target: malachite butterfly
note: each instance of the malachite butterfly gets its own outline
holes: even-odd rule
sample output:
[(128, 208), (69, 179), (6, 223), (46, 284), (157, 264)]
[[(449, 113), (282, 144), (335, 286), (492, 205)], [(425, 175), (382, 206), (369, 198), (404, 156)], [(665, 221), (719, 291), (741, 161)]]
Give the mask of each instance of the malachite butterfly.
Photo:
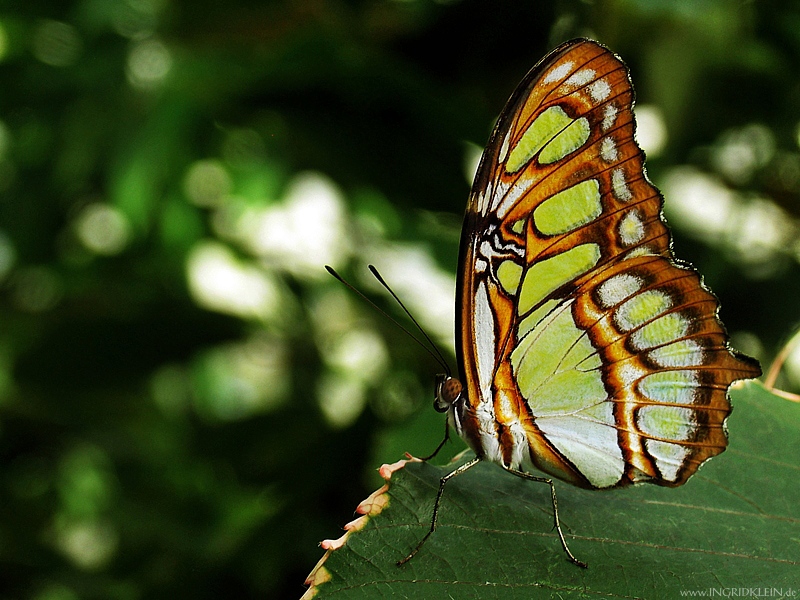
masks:
[(718, 302), (693, 269), (674, 261), (670, 235), (661, 214), (662, 197), (644, 173), (644, 154), (635, 141), (634, 94), (627, 67), (613, 52), (593, 41), (578, 38), (556, 48), (527, 74), (504, 108), (484, 152), (473, 185), (462, 230), (457, 289), (457, 354), (460, 377), (439, 376), (435, 404), (477, 456), (442, 480), (430, 531), (404, 562), (411, 558), (435, 528), (438, 505), (446, 480), (485, 459), (519, 476), (551, 484), (554, 514), (564, 550), (576, 565), (560, 532), (552, 480), (528, 474), (532, 468), (583, 488), (604, 489), (645, 482), (666, 486), (681, 486), (706, 460), (726, 450), (726, 419), (732, 409), (726, 392), (733, 381), (760, 376), (759, 363), (730, 349), (722, 322), (717, 318)]

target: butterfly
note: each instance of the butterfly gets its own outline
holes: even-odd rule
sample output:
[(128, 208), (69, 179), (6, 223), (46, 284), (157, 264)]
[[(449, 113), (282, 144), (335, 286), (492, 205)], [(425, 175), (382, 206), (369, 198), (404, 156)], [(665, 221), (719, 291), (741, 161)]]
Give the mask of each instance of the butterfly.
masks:
[(634, 94), (627, 67), (612, 51), (589, 39), (574, 39), (553, 50), (526, 75), (502, 111), (482, 157), (470, 195), (462, 231), (457, 283), (456, 342), (459, 376), (438, 376), (434, 408), (447, 414), (447, 422), (466, 442), (476, 457), (441, 479), (429, 532), (399, 565), (411, 559), (433, 532), (445, 483), (481, 461), (492, 461), (516, 476), (550, 484), (556, 530), (569, 561), (585, 567), (570, 551), (560, 528), (553, 477), (587, 489), (606, 489), (646, 482), (664, 486), (680, 486), (708, 459), (724, 451), (727, 443), (726, 419), (732, 409), (726, 392), (733, 381), (760, 376), (758, 362), (732, 350), (717, 314), (719, 304), (695, 270), (673, 258), (670, 234), (662, 217), (662, 196), (646, 177), (643, 153), (635, 141)]

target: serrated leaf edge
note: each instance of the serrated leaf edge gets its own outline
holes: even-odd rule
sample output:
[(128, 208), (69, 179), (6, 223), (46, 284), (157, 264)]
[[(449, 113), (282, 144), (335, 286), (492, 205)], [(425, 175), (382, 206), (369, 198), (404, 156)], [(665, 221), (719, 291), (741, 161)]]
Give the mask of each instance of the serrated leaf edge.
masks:
[(409, 456), (409, 460), (401, 460), (391, 464), (384, 464), (378, 470), (379, 474), (386, 482), (382, 487), (375, 491), (359, 504), (355, 512), (361, 515), (344, 526), (345, 533), (337, 539), (326, 539), (319, 544), (326, 552), (312, 570), (304, 583), (309, 586), (300, 600), (310, 600), (316, 596), (322, 584), (331, 580), (331, 575), (324, 565), (330, 553), (343, 547), (351, 534), (364, 528), (370, 518), (379, 514), (389, 505), (389, 495), (385, 492), (389, 491), (389, 482), (393, 474), (404, 467), (409, 462), (422, 462), (416, 458)]

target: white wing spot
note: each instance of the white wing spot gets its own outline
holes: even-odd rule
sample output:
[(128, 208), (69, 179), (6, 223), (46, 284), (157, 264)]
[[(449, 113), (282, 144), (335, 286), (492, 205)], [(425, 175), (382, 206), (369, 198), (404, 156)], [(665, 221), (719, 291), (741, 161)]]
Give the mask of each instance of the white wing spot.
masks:
[(625, 462), (619, 445), (617, 429), (578, 414), (541, 418), (537, 418), (536, 423), (549, 442), (553, 444), (577, 469), (594, 487), (601, 488), (611, 487), (619, 482), (624, 472)]
[(645, 232), (645, 227), (639, 211), (633, 210), (624, 215), (619, 224), (619, 234), (621, 243), (626, 246), (630, 246), (639, 242), (644, 238)]
[(481, 243), (479, 249), (479, 254), (484, 258), (488, 259), (492, 258), (495, 254), (491, 245), (489, 241), (484, 239)]
[(482, 215), (486, 215), (487, 203), (487, 190), (483, 189), (482, 191), (477, 193), (474, 203), (476, 207), (478, 212)]
[(618, 112), (616, 105), (612, 103), (610, 103), (604, 106), (603, 112), (603, 116), (602, 127), (603, 131), (606, 131), (612, 127), (616, 119)]
[(599, 299), (604, 308), (609, 308), (619, 303), (638, 292), (642, 287), (643, 283), (641, 279), (633, 275), (624, 273), (620, 273), (610, 278), (601, 284), (598, 289)]
[(684, 446), (652, 439), (646, 439), (645, 444), (646, 448), (656, 461), (657, 466), (663, 478), (669, 481), (676, 480), (681, 467), (689, 453), (689, 449)]
[(498, 157), (498, 164), (502, 163), (506, 160), (508, 153), (511, 134), (511, 129), (509, 129), (504, 137), (500, 150)]
[(543, 82), (547, 84), (560, 80), (564, 77), (570, 72), (572, 68), (574, 63), (570, 61), (568, 61), (554, 68), (544, 77)]
[(482, 280), (474, 296), (474, 303), (475, 351), (479, 391), (475, 410), (480, 432), (480, 443), (486, 457), (491, 461), (498, 462), (502, 459), (502, 454), (496, 434), (495, 427), (495, 417), (493, 399), (491, 391), (493, 370), (495, 359), (495, 345), (494, 318), (489, 299), (486, 282)]
[(617, 199), (627, 202), (632, 199), (633, 195), (625, 179), (625, 171), (621, 168), (617, 168), (612, 171), (612, 185), (614, 193)]
[(489, 209), (493, 211), (497, 210), (498, 206), (508, 191), (511, 184), (507, 181), (503, 181), (502, 179), (497, 182), (496, 188), (495, 186), (491, 197), (491, 201), (489, 205)]
[(611, 87), (606, 80), (600, 79), (588, 86), (588, 91), (593, 101), (597, 103), (601, 102), (608, 98), (611, 92)]
[(604, 161), (608, 163), (616, 161), (619, 156), (615, 141), (611, 136), (602, 139), (600, 150), (600, 154)]
[(647, 375), (648, 371), (632, 363), (628, 363), (621, 366), (617, 369), (617, 375), (625, 388), (631, 388), (638, 380)]
[(505, 217), (505, 216), (522, 196), (530, 189), (531, 181), (525, 178), (519, 178), (510, 189), (504, 191), (504, 196), (505, 196), (500, 204), (493, 203), (496, 207), (496, 211), (497, 217), (501, 219)]
[(626, 260), (629, 259), (642, 256), (650, 256), (657, 255), (659, 252), (647, 245), (639, 246), (626, 253), (624, 257)]
[(696, 341), (692, 339), (683, 339), (660, 347), (649, 352), (649, 358), (664, 368), (691, 367), (703, 365), (705, 359), (704, 348)]
[(494, 316), (490, 306), (489, 298), (486, 283), (482, 282), (476, 292), (474, 300), (475, 312), (474, 316), (475, 336), (475, 345), (477, 364), (477, 371), (481, 395), (479, 406), (492, 404), (491, 386), (492, 382), (492, 375), (495, 359), (495, 347)]
[(490, 182), (481, 194), (480, 198), (479, 207), (480, 212), (482, 215), (486, 215), (489, 207), (490, 199), (492, 197), (493, 189), (493, 184), (494, 183)]
[(584, 69), (577, 72), (564, 81), (564, 85), (575, 88), (583, 86), (591, 82), (594, 78), (596, 73), (593, 69)]

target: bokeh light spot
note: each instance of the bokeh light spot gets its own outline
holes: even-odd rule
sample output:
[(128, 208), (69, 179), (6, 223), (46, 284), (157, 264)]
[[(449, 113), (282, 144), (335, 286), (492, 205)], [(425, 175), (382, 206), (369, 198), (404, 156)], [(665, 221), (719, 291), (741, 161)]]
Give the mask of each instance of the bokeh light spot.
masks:
[(191, 393), (191, 382), (186, 370), (178, 365), (168, 364), (160, 367), (152, 376), (150, 382), (150, 392), (155, 403), (161, 410), (165, 414), (172, 417), (178, 416), (184, 413), (189, 404)]
[(642, 148), (650, 159), (659, 156), (666, 145), (668, 137), (666, 124), (661, 108), (655, 105), (643, 104), (637, 104), (635, 111), (637, 127), (636, 128), (636, 139), (641, 148)]
[[(430, 335), (437, 337), (440, 344), (452, 350), (455, 313), (455, 277), (438, 266), (428, 250), (423, 246), (395, 244), (374, 250), (374, 262), (384, 278), (388, 282)], [(364, 280), (364, 284), (386, 293), (371, 277)]]
[(750, 180), (757, 169), (765, 165), (774, 155), (776, 146), (773, 133), (766, 126), (759, 124), (751, 124), (741, 128), (728, 130), (722, 136), (713, 150), (711, 159), (716, 171), (733, 183), (739, 185), (745, 184)]
[[(736, 222), (732, 224), (730, 242), (742, 263), (766, 265), (773, 262), (775, 267), (780, 266), (775, 260), (790, 244), (796, 233), (796, 227), (789, 215), (772, 201), (762, 198), (755, 198), (750, 200), (741, 207)], [(762, 277), (772, 273), (763, 269), (759, 271)]]
[(6, 233), (0, 230), (0, 282), (6, 279), (14, 266), (16, 259), (16, 250), (12, 240)]
[(68, 452), (59, 465), (57, 485), (61, 506), (55, 517), (54, 529), (56, 547), (79, 568), (90, 570), (102, 567), (114, 556), (118, 545), (118, 534), (115, 527), (104, 515), (112, 506), (116, 493), (117, 482), (111, 470), (111, 462), (107, 454), (99, 447), (88, 445), (81, 445)]
[(327, 363), (335, 369), (346, 372), (350, 377), (374, 384), (385, 371), (389, 362), (388, 352), (382, 337), (372, 330), (363, 328), (348, 331), (336, 339), (334, 343), (326, 345), (324, 352), (324, 357)]
[(331, 280), (329, 289), (322, 293), (315, 296), (309, 304), (310, 314), (321, 351), (325, 353), (325, 347), (334, 344), (336, 339), (349, 330), (360, 327), (361, 318), (359, 312), (355, 310), (351, 293), (338, 283)]
[(223, 143), (222, 150), (222, 155), (224, 159), (234, 165), (248, 165), (263, 160), (266, 151), (266, 147), (263, 139), (259, 133), (253, 129), (243, 128), (230, 130)]
[(320, 409), (328, 424), (335, 428), (344, 428), (354, 423), (363, 411), (366, 405), (366, 394), (363, 382), (333, 373), (327, 373), (320, 379), (317, 392)]
[(129, 53), (127, 67), (127, 77), (129, 82), (133, 87), (141, 89), (150, 89), (160, 84), (170, 71), (173, 60), (170, 52), (164, 43), (157, 39), (151, 38), (135, 43)]
[(401, 371), (391, 373), (383, 380), (378, 394), (371, 404), (376, 415), (388, 423), (396, 423), (409, 417), (419, 407), (423, 400), (430, 397), (429, 390), (423, 389), (414, 375), (409, 372)]
[(63, 67), (75, 64), (80, 54), (82, 45), (79, 33), (73, 26), (59, 21), (49, 20), (43, 20), (37, 27), (33, 36), (33, 54), (40, 61), (51, 66)]
[[(798, 224), (783, 209), (770, 199), (745, 195), (726, 186), (719, 177), (708, 175), (688, 167), (680, 167), (671, 171), (665, 179), (663, 189), (668, 200), (665, 205), (665, 212), (671, 224), (709, 245), (723, 248), (739, 263), (748, 267), (748, 274), (755, 278), (770, 277), (785, 264), (785, 258), (792, 255), (793, 246), (798, 238)], [(800, 255), (794, 257), (800, 261)]]
[(95, 570), (99, 569), (109, 562), (115, 554), (118, 546), (119, 536), (115, 528), (108, 521), (93, 520), (89, 521), (60, 522), (56, 528), (56, 546), (77, 567), (86, 570)]
[(113, 475), (110, 470), (111, 461), (106, 453), (98, 447), (91, 445), (80, 445), (69, 452), (63, 457), (59, 467), (58, 489), (64, 511), (74, 517), (82, 518), (94, 518), (110, 507), (114, 483)]
[(30, 266), (18, 270), (13, 279), (12, 300), (17, 307), (24, 312), (41, 313), (52, 309), (58, 304), (63, 294), (62, 284), (54, 272), (45, 266)]
[(199, 378), (195, 383), (194, 402), (198, 412), (206, 417), (226, 421), (239, 420), (274, 410), (285, 403), (291, 390), (287, 360), (284, 343), (278, 339), (262, 333), (242, 342), (223, 345), (207, 352), (197, 361), (202, 368), (197, 371)]
[(483, 151), (481, 147), (476, 144), (469, 142), (465, 142), (464, 163), (464, 174), (467, 181), (470, 185), (472, 185), (478, 170)]
[(216, 207), (222, 204), (231, 190), (232, 186), (231, 178), (224, 166), (218, 160), (200, 160), (191, 165), (185, 176), (183, 184), (185, 194), (193, 204), (203, 207)]
[(759, 336), (752, 332), (740, 330), (731, 332), (731, 346), (741, 352), (762, 361), (762, 365), (764, 365), (764, 358), (766, 353), (764, 345)]
[(133, 39), (141, 39), (153, 34), (158, 22), (158, 15), (163, 9), (166, 0), (122, 0), (114, 3), (114, 7), (109, 16), (111, 20), (113, 28), (122, 36)]
[(0, 160), (5, 159), (11, 144), (11, 135), (8, 127), (4, 121), (0, 120)]
[(665, 204), (665, 211), (670, 223), (692, 235), (708, 241), (721, 239), (729, 229), (737, 204), (735, 194), (717, 178), (688, 167), (679, 167), (671, 171), (664, 180), (663, 189), (668, 200)]
[(344, 202), (339, 190), (331, 180), (317, 173), (303, 173), (294, 179), (288, 189), (283, 204), (244, 214), (239, 226), (246, 244), (254, 254), (262, 257), (271, 263), (297, 275), (319, 279), (327, 276), (322, 266), (328, 264), (336, 266), (342, 263), (348, 251)]
[(121, 252), (128, 244), (131, 234), (131, 226), (125, 215), (115, 207), (102, 203), (94, 203), (85, 206), (78, 216), (75, 223), (75, 230), (78, 238), (87, 249), (99, 255), (115, 255)]
[(243, 317), (258, 318), (268, 318), (277, 314), (280, 302), (280, 296), (276, 283), (263, 271), (240, 261), (228, 247), (216, 242), (201, 242), (191, 251), (187, 263), (187, 275), (191, 294), (197, 304), (211, 310)]
[(0, 61), (4, 60), (9, 50), (9, 40), (7, 31), (4, 23), (0, 19)]
[(80, 596), (72, 589), (62, 584), (50, 583), (32, 596), (32, 600), (80, 600)]
[(798, 343), (798, 337), (800, 336), (800, 332), (794, 334), (793, 339), (788, 342), (788, 344), (794, 344), (786, 359), (784, 365), (785, 371), (793, 386), (800, 387), (800, 343)]

